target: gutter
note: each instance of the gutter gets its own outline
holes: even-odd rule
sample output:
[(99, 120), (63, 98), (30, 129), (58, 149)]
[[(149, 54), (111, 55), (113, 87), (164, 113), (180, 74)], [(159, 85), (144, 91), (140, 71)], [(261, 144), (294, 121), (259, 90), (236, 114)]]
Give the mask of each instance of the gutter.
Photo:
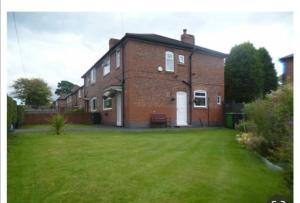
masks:
[(192, 51), (189, 57), (189, 115), (190, 125), (192, 125), (192, 113), (193, 104), (192, 85), (192, 57), (194, 53), (194, 49), (192, 49)]
[(122, 67), (122, 80), (121, 84), (122, 88), (122, 127), (125, 127), (125, 76), (124, 78), (125, 74), (125, 65), (124, 61), (125, 57), (125, 50), (123, 40), (121, 44), (120, 47), (121, 45), (121, 51), (122, 49), (121, 53)]

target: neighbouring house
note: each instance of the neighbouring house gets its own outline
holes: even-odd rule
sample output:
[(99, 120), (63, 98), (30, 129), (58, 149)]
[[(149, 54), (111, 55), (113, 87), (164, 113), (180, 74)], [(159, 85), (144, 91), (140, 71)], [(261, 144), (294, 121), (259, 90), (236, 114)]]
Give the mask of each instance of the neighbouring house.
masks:
[(283, 73), (282, 77), (283, 83), (289, 83), (293, 84), (293, 61), (294, 59), (293, 54), (290, 54), (290, 55), (280, 58), (279, 61), (283, 63), (284, 69), (283, 68)]
[(121, 39), (109, 39), (109, 49), (82, 77), (84, 80), (84, 101), (85, 111), (90, 112), (100, 112), (102, 117), (102, 123), (105, 124), (128, 127), (146, 127), (150, 126), (150, 120), (153, 115), (158, 114), (165, 115), (168, 121), (168, 126), (186, 126), (190, 125), (197, 126), (217, 126), (223, 124), (224, 73), (224, 60), (227, 54), (216, 51), (195, 45), (195, 38), (184, 29), (181, 36), (181, 40), (177, 40), (154, 34), (136, 34), (128, 33)]
[(70, 111), (82, 109), (84, 110), (84, 106), (83, 93), (84, 89), (83, 86), (73, 85), (75, 86), (71, 89), (71, 93), (62, 95), (58, 98), (56, 103), (57, 107), (57, 111), (61, 113)]
[(64, 113), (66, 108), (66, 100), (67, 94), (62, 94), (57, 98), (56, 103), (56, 111), (60, 113)]

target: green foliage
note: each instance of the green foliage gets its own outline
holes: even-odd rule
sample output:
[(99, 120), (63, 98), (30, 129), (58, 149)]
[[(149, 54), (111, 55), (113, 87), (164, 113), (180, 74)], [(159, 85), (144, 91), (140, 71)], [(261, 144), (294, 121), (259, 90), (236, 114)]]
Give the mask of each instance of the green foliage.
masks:
[(261, 67), (263, 71), (263, 94), (265, 95), (269, 93), (273, 90), (276, 90), (278, 85), (278, 80), (276, 71), (273, 62), (272, 64), (272, 59), (268, 52), (265, 48), (259, 48), (257, 51), (258, 59)]
[(18, 105), (17, 108), (17, 116), (16, 127), (18, 128), (23, 124), (24, 118), (25, 106), (21, 105)]
[(63, 130), (65, 125), (65, 121), (64, 116), (60, 115), (61, 114), (57, 114), (53, 116), (52, 119), (51, 124), (55, 131), (56, 135), (57, 135), (61, 134)]
[(85, 112), (84, 109), (85, 108), (79, 108), (77, 109), (73, 109), (72, 112), (81, 113)]
[[(283, 163), (285, 166), (285, 177), (287, 184), (291, 187), (293, 172), (293, 102), (293, 88), (289, 85), (285, 85), (280, 88), (276, 91), (269, 93), (271, 94), (266, 95), (265, 99), (259, 99), (251, 103), (245, 105), (245, 113), (247, 116), (247, 122), (250, 123), (254, 123), (256, 127), (249, 129), (245, 130), (247, 133), (247, 130), (251, 132), (254, 136), (259, 137), (263, 137), (265, 141), (259, 146), (254, 149), (255, 150), (272, 161)], [(239, 126), (239, 130), (243, 129), (242, 126), (247, 126), (248, 123), (242, 122)]]
[(49, 86), (42, 79), (34, 78), (32, 79), (22, 78), (17, 79), (12, 86), (14, 89), (14, 96), (19, 99), (24, 103), (27, 105), (36, 106), (40, 106), (49, 104), (52, 94)]
[(12, 124), (14, 127), (17, 121), (17, 106), (16, 101), (11, 98), (12, 97), (7, 96), (7, 129), (9, 130), (11, 127)]
[(74, 84), (68, 81), (64, 81), (64, 80), (60, 82), (59, 82), (57, 86), (57, 90), (56, 88), (55, 93), (56, 95), (67, 94), (71, 93), (71, 91), (74, 86)]
[(257, 50), (250, 42), (246, 42), (239, 45), (234, 46), (231, 50), (229, 55), (226, 60), (225, 65), (225, 98), (227, 101), (244, 102), (250, 102), (258, 98), (260, 98), (267, 93), (277, 88), (277, 80), (275, 68), (271, 58), (269, 54), (265, 48), (261, 48)]

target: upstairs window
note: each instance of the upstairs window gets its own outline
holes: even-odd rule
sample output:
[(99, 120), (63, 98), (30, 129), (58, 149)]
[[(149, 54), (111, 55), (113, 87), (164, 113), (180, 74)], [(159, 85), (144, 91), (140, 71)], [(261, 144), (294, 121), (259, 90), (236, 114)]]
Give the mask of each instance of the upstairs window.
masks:
[(217, 104), (220, 105), (221, 105), (222, 100), (221, 102), (221, 96), (217, 96)]
[(87, 74), (85, 80), (85, 86), (88, 87), (90, 82), (89, 74)]
[(102, 66), (103, 66), (103, 76), (106, 76), (110, 71), (110, 61), (109, 57), (106, 59), (105, 59)]
[(198, 91), (194, 91), (194, 107), (206, 108), (207, 106), (207, 92), (203, 90), (196, 90)]
[(165, 54), (166, 71), (173, 72), (174, 72), (174, 56), (173, 52), (167, 51)]
[(78, 97), (81, 98), (81, 90), (79, 88), (78, 93)]
[(117, 50), (116, 53), (116, 68), (119, 68), (120, 66), (121, 55), (120, 54), (120, 50)]
[(96, 81), (96, 70), (97, 69), (93, 68), (90, 73), (91, 83), (92, 84), (94, 84)]
[(185, 62), (184, 58), (185, 60), (184, 55), (180, 55), (179, 54), (178, 59), (179, 64), (184, 64)]

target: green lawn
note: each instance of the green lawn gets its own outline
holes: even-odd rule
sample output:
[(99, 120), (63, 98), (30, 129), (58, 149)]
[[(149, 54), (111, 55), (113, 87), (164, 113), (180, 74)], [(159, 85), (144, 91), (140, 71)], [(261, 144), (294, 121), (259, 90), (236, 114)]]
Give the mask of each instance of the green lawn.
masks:
[[(31, 125), (25, 125), (21, 126), (21, 129), (51, 129), (51, 125), (49, 124), (31, 124), (33, 125), (29, 124)], [(93, 127), (91, 128), (95, 127), (95, 125), (89, 124), (66, 124), (65, 127), (66, 129), (71, 128), (88, 128)]]
[(174, 203), (197, 202), (212, 203), (216, 202), (241, 203), (265, 203), (268, 198), (275, 194), (289, 194), (287, 189), (283, 186), (282, 173), (269, 170), (260, 159), (253, 153), (246, 150), (235, 141), (235, 131), (226, 129), (189, 129), (182, 130), (135, 132), (129, 131), (119, 132), (115, 131), (97, 132), (67, 132), (63, 135), (57, 136), (49, 132), (37, 133), (20, 133), (9, 135), (8, 144), (8, 199), (10, 203), (51, 202), (68, 202), (72, 203), (83, 202), (167, 202)]

